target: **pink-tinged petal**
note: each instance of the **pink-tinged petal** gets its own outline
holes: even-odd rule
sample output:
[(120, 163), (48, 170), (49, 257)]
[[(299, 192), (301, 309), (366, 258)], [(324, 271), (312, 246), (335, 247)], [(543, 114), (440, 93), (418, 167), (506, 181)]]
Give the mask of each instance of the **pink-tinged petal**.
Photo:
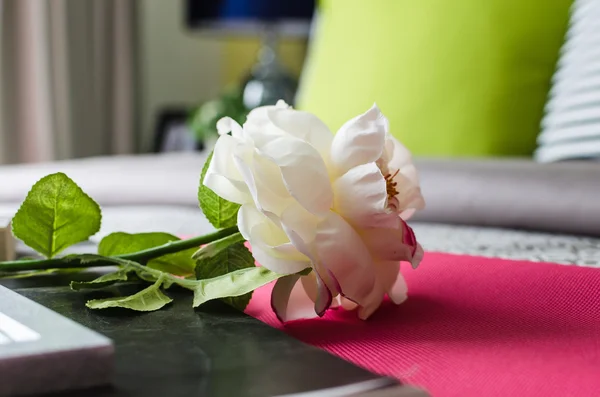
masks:
[(411, 261), (413, 257), (413, 251), (414, 247), (406, 244), (404, 241), (404, 237), (402, 229), (382, 229), (364, 229), (360, 230), (360, 234), (365, 244), (373, 256), (380, 260), (407, 261)]
[(416, 240), (413, 230), (404, 222), (402, 222), (403, 227), (400, 229), (366, 229), (360, 230), (360, 234), (365, 244), (371, 253), (377, 260), (386, 261), (401, 261), (410, 262), (413, 268), (417, 267), (423, 257), (423, 250)]
[(358, 308), (358, 304), (344, 297), (341, 297), (341, 304), (344, 309), (349, 311)]
[(306, 294), (311, 300), (313, 303), (316, 302), (318, 295), (317, 281), (314, 269), (312, 272), (305, 276), (301, 277), (301, 284)]
[(325, 283), (321, 278), (318, 273), (316, 273), (317, 289), (318, 291), (317, 298), (314, 305), (314, 309), (318, 316), (323, 316), (328, 308), (331, 306), (333, 297), (331, 292)]
[(387, 208), (387, 200), (386, 181), (375, 163), (371, 162), (363, 165), (356, 166), (337, 179), (333, 182), (334, 198), (334, 210), (354, 226), (362, 228), (376, 227), (393, 228), (398, 227), (398, 218), (396, 214), (390, 212)]
[(398, 274), (398, 275), (392, 287), (388, 292), (388, 295), (392, 301), (396, 304), (400, 304), (404, 302), (407, 298), (407, 294), (408, 288), (406, 284), (405, 280), (402, 274)]
[(377, 287), (373, 289), (368, 300), (368, 303), (364, 305), (361, 304), (358, 309), (358, 317), (362, 320), (366, 320), (378, 309), (382, 302), (385, 294), (383, 290), (381, 290), (378, 285)]
[(315, 312), (320, 316), (331, 306), (332, 302), (333, 296), (338, 294), (339, 288), (338, 282), (333, 274), (321, 264), (314, 240), (310, 241), (306, 241), (298, 232), (289, 227), (289, 223), (282, 219), (281, 224), (291, 242), (299, 251), (310, 259), (313, 269), (311, 275), (303, 279), (307, 293), (315, 303)]
[(337, 309), (342, 306), (342, 299), (341, 295), (338, 295), (333, 298), (332, 303), (330, 307), (330, 309)]
[(339, 284), (340, 293), (363, 306), (370, 306), (371, 293), (375, 285), (375, 274), (372, 267), (373, 260), (367, 248), (356, 231), (340, 216), (331, 211), (318, 226), (317, 233), (314, 243), (314, 248), (318, 263), (316, 269), (322, 277), (327, 277), (329, 271), (332, 277), (330, 289), (337, 289)]
[(402, 227), (402, 242), (410, 247), (411, 247), (411, 258), (415, 254), (417, 247), (417, 242), (416, 237), (412, 228), (411, 228), (403, 219), (401, 223)]
[(218, 120), (216, 125), (218, 133), (221, 135), (227, 134), (231, 131), (231, 135), (235, 138), (242, 139), (244, 135), (242, 127), (234, 120), (229, 117), (225, 117)]
[(278, 319), (282, 322), (291, 321), (301, 319), (307, 319), (317, 317), (314, 307), (314, 303), (305, 292), (298, 280), (301, 277), (297, 275), (290, 275), (277, 280), (272, 291), (271, 300), (271, 306)]
[(388, 126), (387, 119), (383, 116), (378, 107), (375, 105), (363, 114), (352, 119), (344, 124), (337, 133), (334, 138), (331, 146), (330, 159), (332, 165), (338, 175), (342, 175), (352, 168), (364, 164), (378, 160), (381, 156), (384, 148), (386, 133)]
[(408, 220), (413, 216), (416, 211), (416, 208), (410, 208), (406, 210), (400, 212), (399, 216), (404, 220)]
[(414, 255), (411, 261), (411, 265), (414, 270), (418, 267), (424, 256), (424, 251), (420, 244), (417, 244), (417, 247)]
[(272, 123), (283, 132), (290, 134), (295, 137), (307, 142), (313, 146), (320, 154), (324, 159), (328, 158), (333, 139), (333, 135), (327, 126), (316, 116), (311, 113), (289, 109), (276, 108), (267, 110), (267, 116)]
[(232, 158), (237, 151), (244, 150), (243, 144), (237, 139), (227, 135), (223, 135), (217, 140), (211, 161), (202, 183), (221, 197), (225, 199), (236, 203), (243, 204), (251, 201), (252, 199), (243, 177), (234, 164)]
[(273, 288), (271, 296), (271, 308), (281, 322), (287, 321), (287, 310), (290, 297), (293, 288), (300, 277), (299, 275), (293, 274), (278, 279)]

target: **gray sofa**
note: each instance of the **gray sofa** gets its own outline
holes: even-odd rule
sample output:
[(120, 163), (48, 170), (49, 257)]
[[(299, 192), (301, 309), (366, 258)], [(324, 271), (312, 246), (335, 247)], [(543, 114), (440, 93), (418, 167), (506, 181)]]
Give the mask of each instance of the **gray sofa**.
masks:
[[(428, 207), (414, 217), (413, 224), (426, 249), (499, 256), (537, 258), (547, 251), (546, 243), (563, 246), (562, 263), (597, 263), (573, 250), (574, 245), (578, 250), (599, 252), (596, 237), (600, 237), (600, 162), (573, 162), (542, 164), (527, 160), (507, 159), (488, 160), (480, 159), (449, 160), (441, 159), (418, 159), (417, 164), (421, 174), (422, 188)], [(196, 205), (200, 170), (206, 158), (206, 153), (171, 153), (166, 154), (92, 158), (51, 163), (0, 166), (0, 216), (12, 216), (34, 182), (47, 174), (60, 171), (66, 173), (103, 207), (103, 223), (101, 231), (92, 241), (96, 242), (103, 236), (113, 231), (141, 232), (146, 231), (165, 231), (179, 235), (195, 235), (213, 230)], [(535, 240), (533, 254), (527, 238)], [(556, 234), (561, 234), (563, 240), (558, 241)]]

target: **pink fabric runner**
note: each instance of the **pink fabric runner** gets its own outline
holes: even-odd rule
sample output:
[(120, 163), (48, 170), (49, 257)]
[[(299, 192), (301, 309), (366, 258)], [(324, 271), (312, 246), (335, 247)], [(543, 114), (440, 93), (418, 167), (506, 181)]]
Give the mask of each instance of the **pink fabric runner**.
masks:
[(378, 373), (391, 376), (429, 391), (434, 396), (600, 396), (600, 270), (561, 265), (428, 253), (418, 270), (403, 269), (409, 288), (409, 300), (399, 307), (387, 301), (374, 316), (365, 322), (358, 320), (355, 313), (341, 309), (329, 311), (324, 318), (292, 322), (282, 326), (270, 310), (269, 296), (272, 285), (257, 290), (247, 310), (250, 315), (303, 341)]

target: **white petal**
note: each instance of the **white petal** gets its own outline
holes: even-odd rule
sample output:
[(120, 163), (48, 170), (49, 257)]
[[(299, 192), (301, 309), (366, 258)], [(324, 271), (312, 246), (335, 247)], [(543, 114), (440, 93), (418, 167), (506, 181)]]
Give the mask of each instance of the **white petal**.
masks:
[(246, 204), (241, 207), (238, 213), (238, 225), (240, 232), (250, 243), (252, 247), (252, 253), (254, 257), (261, 265), (270, 270), (282, 274), (289, 274), (296, 273), (310, 266), (310, 260), (296, 249), (289, 240), (284, 232), (267, 217), (261, 213), (252, 204)]
[[(283, 211), (280, 217), (280, 221), (285, 232), (286, 231), (294, 231), (302, 240), (305, 244), (309, 244), (314, 241), (318, 224), (320, 220), (318, 217), (310, 213), (303, 207), (295, 201), (291, 201)], [(289, 238), (293, 241), (292, 237)]]
[(250, 193), (242, 176), (232, 160), (235, 153), (242, 149), (240, 141), (228, 135), (223, 135), (217, 140), (211, 161), (204, 178), (203, 184), (224, 199), (241, 204), (251, 201)]
[(346, 297), (356, 302), (362, 306), (370, 306), (374, 303), (372, 293), (376, 285), (376, 277), (372, 257), (356, 231), (341, 217), (331, 211), (326, 218), (319, 223), (314, 245), (319, 265), (317, 269), (322, 276), (324, 271), (330, 272), (335, 282), (339, 284), (340, 292)]
[(221, 135), (227, 134), (231, 132), (234, 138), (242, 139), (244, 135), (243, 134), (243, 129), (236, 121), (229, 117), (225, 117), (218, 120), (216, 125), (218, 133)]
[(409, 150), (390, 134), (388, 133), (385, 140), (385, 157), (388, 164), (391, 168), (396, 169), (402, 169), (407, 166), (413, 164), (412, 155)]
[(252, 255), (260, 265), (276, 273), (286, 275), (297, 273), (305, 269), (310, 266), (310, 262), (305, 261), (285, 259), (274, 256), (273, 255), (275, 251), (271, 250), (267, 251), (263, 249), (258, 245), (254, 245), (252, 248)]
[[(289, 109), (290, 107), (285, 101), (279, 100), (275, 106), (271, 105), (258, 107), (251, 110), (248, 114), (246, 118), (246, 122), (244, 124), (244, 129), (247, 129), (249, 127), (253, 127), (264, 130), (267, 128), (271, 129), (269, 125), (270, 121), (268, 116), (268, 112), (272, 110), (279, 109)], [(270, 131), (276, 133), (280, 133), (280, 131)]]
[(330, 155), (330, 160), (338, 175), (342, 175), (352, 168), (359, 165), (374, 162), (381, 157), (384, 147), (388, 122), (375, 105), (365, 113), (345, 123), (340, 129), (335, 136), (332, 143)]
[(267, 111), (267, 116), (274, 126), (285, 132), (310, 144), (317, 150), (324, 159), (328, 158), (333, 139), (333, 135), (325, 124), (317, 117), (311, 113), (289, 109), (276, 108)]
[(241, 175), (232, 160), (233, 154), (240, 150), (239, 146), (243, 144), (241, 141), (229, 135), (222, 135), (217, 139), (208, 171), (214, 172), (227, 178), (232, 180), (241, 181), (243, 180)]
[[(237, 219), (238, 228), (241, 234), (246, 240), (250, 241), (252, 234), (252, 229), (257, 226), (264, 222), (270, 221), (266, 217), (251, 204), (246, 204), (241, 206), (238, 212)], [(286, 239), (284, 235), (280, 238), (284, 243)], [(273, 224), (271, 227), (276, 231), (276, 225)]]
[[(419, 210), (425, 208), (425, 202), (419, 186), (411, 182), (401, 171), (393, 179), (396, 184), (396, 189), (399, 193), (394, 197), (397, 201), (398, 211), (403, 212), (410, 209)], [(406, 212), (402, 218), (406, 220), (410, 213)]]
[(283, 183), (282, 177), (279, 168), (269, 160), (265, 158), (253, 150), (235, 152), (233, 159), (249, 190), (249, 192), (255, 204), (261, 211), (271, 213), (279, 216), (292, 199)]
[(300, 276), (296, 275), (290, 275), (277, 280), (272, 291), (271, 300), (271, 306), (279, 320), (283, 322), (301, 319), (305, 319), (317, 317), (314, 307), (314, 303), (307, 295), (303, 288), (301, 283), (297, 283)]
[(334, 193), (334, 210), (341, 215), (353, 225), (361, 228), (376, 227), (394, 228), (398, 226), (397, 215), (389, 212), (387, 208), (387, 199), (386, 182), (376, 164), (372, 162), (351, 169), (335, 181), (333, 185)]
[(385, 155), (387, 163), (387, 167), (392, 174), (399, 171), (393, 179), (396, 184), (396, 189), (398, 193), (395, 198), (398, 202), (397, 206), (402, 218), (406, 220), (410, 218), (416, 210), (422, 210), (425, 206), (425, 202), (421, 192), (418, 173), (412, 161), (412, 156), (408, 150), (398, 141), (389, 134), (386, 139), (386, 144)]
[(258, 148), (261, 154), (273, 161), (280, 169), (283, 181), (289, 193), (305, 208), (310, 212), (317, 215), (325, 213), (331, 208), (333, 201), (333, 193), (327, 169), (323, 159), (312, 145), (295, 138), (278, 136)]

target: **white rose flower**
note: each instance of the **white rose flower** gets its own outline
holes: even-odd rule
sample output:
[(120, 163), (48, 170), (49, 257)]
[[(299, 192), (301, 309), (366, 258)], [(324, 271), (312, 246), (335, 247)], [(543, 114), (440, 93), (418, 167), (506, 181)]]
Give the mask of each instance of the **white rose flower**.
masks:
[[(415, 211), (424, 207), (417, 173), (408, 150), (390, 135), (388, 121), (375, 105), (365, 113), (345, 123), (334, 136), (320, 119), (310, 113), (294, 110), (281, 101), (277, 105), (257, 108), (250, 113), (243, 128), (230, 118), (221, 119), (217, 126), (221, 135), (216, 143), (212, 160), (203, 181), (206, 186), (225, 199), (241, 204), (238, 216), (238, 224), (241, 234), (251, 243), (253, 256), (263, 266), (276, 273), (292, 275), (278, 280), (272, 293), (272, 308), (282, 321), (323, 315), (329, 307), (341, 304), (346, 308), (358, 307), (358, 317), (366, 319), (379, 307), (385, 295), (398, 304), (406, 299), (407, 288), (399, 269), (399, 261), (409, 261), (415, 268), (422, 258), (423, 252), (406, 220)], [(309, 267), (313, 270), (307, 277), (295, 274)]]

